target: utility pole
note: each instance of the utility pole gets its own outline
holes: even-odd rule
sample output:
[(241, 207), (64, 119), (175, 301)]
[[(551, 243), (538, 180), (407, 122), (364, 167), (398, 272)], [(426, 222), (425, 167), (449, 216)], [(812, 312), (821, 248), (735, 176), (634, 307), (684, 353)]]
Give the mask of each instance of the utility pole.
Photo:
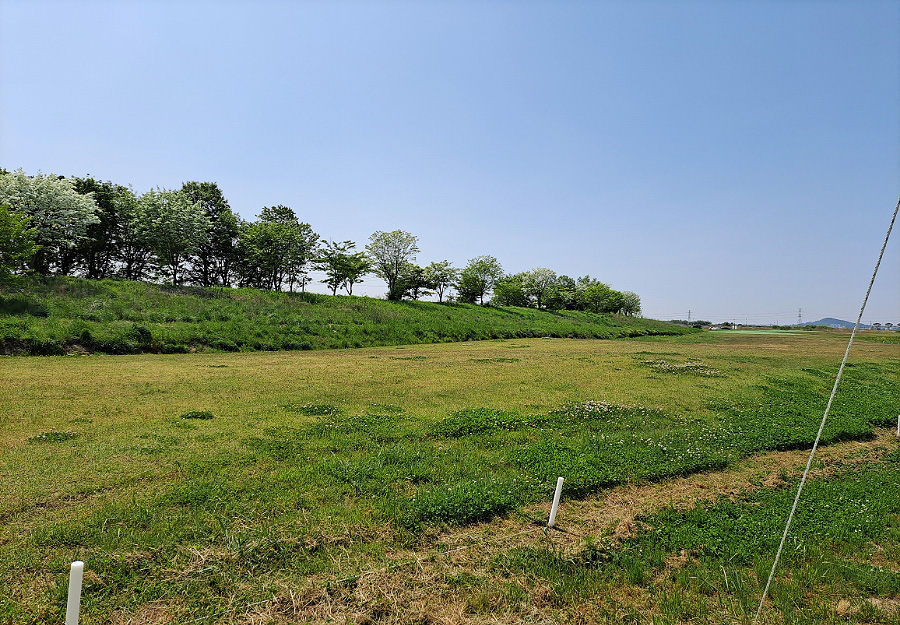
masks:
[(802, 325), (802, 308), (798, 308), (798, 315), (797, 326)]

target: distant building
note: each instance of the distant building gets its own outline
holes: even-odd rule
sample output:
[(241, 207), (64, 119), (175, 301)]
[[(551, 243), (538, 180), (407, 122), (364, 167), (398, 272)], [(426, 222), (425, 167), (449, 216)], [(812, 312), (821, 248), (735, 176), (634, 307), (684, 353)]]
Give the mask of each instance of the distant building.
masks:
[(871, 329), (875, 331), (882, 331), (884, 328), (881, 323), (877, 322), (876, 322), (872, 324)]
[(887, 331), (892, 331), (894, 328), (894, 324), (890, 322), (888, 322), (884, 324), (884, 329)]

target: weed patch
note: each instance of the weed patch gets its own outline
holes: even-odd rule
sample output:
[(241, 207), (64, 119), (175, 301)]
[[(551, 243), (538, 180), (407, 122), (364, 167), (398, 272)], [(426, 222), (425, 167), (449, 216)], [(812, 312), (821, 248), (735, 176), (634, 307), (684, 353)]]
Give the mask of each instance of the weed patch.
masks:
[(529, 421), (512, 412), (483, 408), (455, 411), (451, 416), (436, 423), (431, 427), (432, 436), (447, 438), (457, 438), (473, 434), (483, 434), (495, 432), (502, 430), (511, 431), (533, 424), (535, 421)]
[(367, 413), (360, 415), (343, 416), (337, 415), (327, 419), (323, 419), (307, 427), (304, 431), (315, 437), (331, 439), (339, 435), (362, 434), (369, 435), (375, 440), (384, 440), (396, 438), (399, 434), (397, 426), (397, 414), (389, 414)]
[(532, 482), (518, 478), (506, 478), (489, 476), (455, 484), (430, 486), (419, 490), (406, 506), (399, 520), (402, 525), (411, 529), (415, 529), (426, 523), (464, 524), (491, 519), (495, 516), (502, 515), (516, 508), (529, 499), (533, 491)]
[(62, 442), (74, 439), (78, 437), (79, 433), (72, 431), (58, 431), (53, 430), (44, 432), (33, 437), (28, 438), (28, 443), (55, 443)]
[(473, 362), (484, 363), (505, 363), (518, 362), (521, 360), (517, 358), (496, 357), (494, 358), (485, 358), (469, 359)]
[(186, 419), (193, 419), (206, 420), (213, 419), (214, 415), (208, 411), (191, 411), (181, 414), (179, 418)]
[(375, 414), (380, 414), (399, 415), (403, 413), (403, 408), (395, 404), (371, 403), (368, 412)]
[(644, 360), (640, 363), (658, 373), (679, 374), (683, 374), (710, 377), (714, 377), (723, 375), (722, 371), (711, 367), (701, 362), (693, 361), (687, 361), (683, 363), (671, 363), (663, 359), (653, 359), (651, 360)]
[(243, 442), (247, 447), (262, 455), (278, 460), (289, 460), (297, 457), (304, 448), (305, 437), (302, 432), (294, 428), (281, 426), (265, 429), (263, 437), (249, 437)]
[(339, 408), (331, 404), (315, 404), (307, 403), (305, 404), (287, 404), (283, 406), (285, 410), (309, 416), (326, 416), (337, 415), (341, 412)]

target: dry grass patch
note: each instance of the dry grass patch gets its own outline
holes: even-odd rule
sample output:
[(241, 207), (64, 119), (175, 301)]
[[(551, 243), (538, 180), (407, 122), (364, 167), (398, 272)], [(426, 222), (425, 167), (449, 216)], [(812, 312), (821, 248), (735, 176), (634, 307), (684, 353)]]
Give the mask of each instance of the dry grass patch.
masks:
[(175, 618), (175, 612), (177, 603), (169, 601), (158, 601), (143, 605), (133, 613), (115, 612), (110, 617), (109, 625), (166, 625), (179, 622)]

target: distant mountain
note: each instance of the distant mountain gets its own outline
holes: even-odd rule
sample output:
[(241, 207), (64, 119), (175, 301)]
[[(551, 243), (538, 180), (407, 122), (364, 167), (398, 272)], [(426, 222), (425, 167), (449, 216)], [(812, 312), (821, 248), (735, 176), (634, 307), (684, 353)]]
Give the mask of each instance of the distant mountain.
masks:
[[(851, 329), (855, 326), (855, 322), (850, 322), (834, 318), (824, 318), (817, 321), (808, 322), (801, 324), (793, 324), (796, 326), (824, 326), (834, 328), (842, 328)], [(860, 323), (860, 329), (870, 329), (872, 326)]]

